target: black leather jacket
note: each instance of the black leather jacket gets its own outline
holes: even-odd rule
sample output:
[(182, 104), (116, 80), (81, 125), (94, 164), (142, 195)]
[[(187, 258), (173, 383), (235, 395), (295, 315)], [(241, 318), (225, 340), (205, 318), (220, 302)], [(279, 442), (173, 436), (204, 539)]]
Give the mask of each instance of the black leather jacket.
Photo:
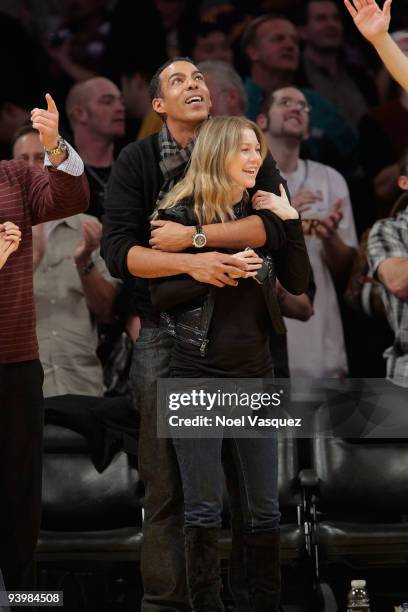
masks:
[[(167, 333), (183, 341), (199, 347), (201, 354), (205, 355), (208, 343), (208, 333), (214, 308), (216, 287), (198, 282), (187, 275), (176, 276), (151, 280), (149, 284), (153, 306), (161, 311), (161, 325)], [(262, 283), (262, 288), (271, 321), (276, 332), (282, 335), (286, 331), (275, 291), (275, 282), (277, 277), (285, 288), (292, 293), (299, 295), (305, 291), (308, 286), (310, 267), (300, 220), (294, 220), (283, 222), (275, 215), (267, 211), (262, 211), (261, 217), (266, 218), (277, 227), (278, 249), (266, 252), (262, 249), (255, 249), (264, 260), (263, 269), (265, 279)], [(159, 211), (159, 218), (193, 226), (197, 223), (191, 202), (184, 201), (171, 208)], [(234, 208), (237, 218), (247, 216), (249, 210), (246, 204), (241, 203)], [(197, 253), (196, 249), (190, 248), (191, 253)]]

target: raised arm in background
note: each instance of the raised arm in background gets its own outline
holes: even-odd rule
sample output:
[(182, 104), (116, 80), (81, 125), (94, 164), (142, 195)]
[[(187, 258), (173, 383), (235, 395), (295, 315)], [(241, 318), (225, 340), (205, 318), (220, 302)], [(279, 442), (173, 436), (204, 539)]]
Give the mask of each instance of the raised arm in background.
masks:
[(408, 58), (398, 46), (391, 37), (388, 31), (391, 17), (391, 10), (392, 0), (386, 0), (382, 10), (379, 7), (375, 0), (344, 0), (345, 5), (352, 17), (356, 26), (361, 33), (374, 47), (388, 70), (394, 78), (404, 89), (408, 91)]

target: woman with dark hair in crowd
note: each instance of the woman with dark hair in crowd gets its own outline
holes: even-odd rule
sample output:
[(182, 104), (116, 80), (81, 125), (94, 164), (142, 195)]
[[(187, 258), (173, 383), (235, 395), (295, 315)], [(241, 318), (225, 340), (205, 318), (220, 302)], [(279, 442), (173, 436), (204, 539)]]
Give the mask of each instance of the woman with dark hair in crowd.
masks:
[[(275, 267), (282, 283), (293, 293), (302, 293), (307, 286), (309, 265), (298, 213), (290, 204), (282, 185), (281, 196), (259, 192), (254, 195), (253, 202), (271, 198), (275, 204), (267, 237), (272, 249), (260, 256), (252, 250), (241, 251), (234, 256), (247, 260), (249, 270), (246, 278), (235, 281), (235, 286), (213, 287), (182, 276), (153, 280), (150, 284), (153, 304), (163, 311), (162, 320), (167, 329), (175, 338), (170, 367), (171, 376), (183, 378), (272, 378), (273, 366), (269, 346), (269, 332), (271, 323), (282, 332), (282, 323), (275, 291)], [(217, 117), (204, 123), (196, 140), (189, 168), (185, 176), (165, 197), (154, 217), (196, 227), (195, 246), (204, 246), (205, 238), (201, 226), (235, 219), (248, 214), (249, 200), (246, 190), (254, 187), (257, 174), (267, 151), (265, 140), (257, 125), (242, 117)], [(185, 541), (188, 587), (194, 612), (216, 612), (224, 610), (220, 594), (220, 570), (217, 543), (221, 522), (223, 483), (221, 456), (222, 438), (173, 438), (180, 469), (185, 501)], [(273, 438), (232, 438), (232, 451), (240, 484), (241, 513), (244, 518), (246, 570), (251, 609), (257, 612), (278, 612), (280, 587), (277, 441)], [(295, 254), (291, 262), (294, 266), (278, 266), (279, 256), (286, 248), (288, 240)]]

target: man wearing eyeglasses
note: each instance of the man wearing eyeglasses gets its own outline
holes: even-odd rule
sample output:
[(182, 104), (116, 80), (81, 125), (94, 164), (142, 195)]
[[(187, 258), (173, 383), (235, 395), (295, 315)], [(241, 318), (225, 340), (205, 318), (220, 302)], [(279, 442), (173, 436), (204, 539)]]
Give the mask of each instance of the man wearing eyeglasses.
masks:
[(316, 285), (314, 315), (306, 323), (287, 318), (289, 364), (292, 376), (323, 377), (341, 377), (347, 374), (348, 368), (342, 324), (335, 288), (341, 289), (347, 279), (354, 256), (357, 240), (349, 193), (345, 180), (337, 171), (326, 165), (309, 160), (300, 159), (301, 142), (309, 136), (309, 118), (311, 109), (302, 91), (294, 87), (284, 87), (273, 92), (265, 101), (257, 121), (264, 132), (270, 149), (290, 189), (293, 204), (302, 215), (305, 237)]

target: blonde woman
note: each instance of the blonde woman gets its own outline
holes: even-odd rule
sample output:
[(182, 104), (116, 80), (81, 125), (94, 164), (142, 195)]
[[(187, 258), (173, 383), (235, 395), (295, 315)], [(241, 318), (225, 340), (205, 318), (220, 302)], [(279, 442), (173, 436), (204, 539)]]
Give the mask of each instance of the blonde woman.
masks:
[[(308, 281), (309, 265), (298, 213), (290, 204), (283, 186), (279, 196), (257, 191), (253, 201), (268, 201), (274, 209), (268, 221), (268, 252), (241, 251), (234, 256), (247, 260), (248, 268), (247, 277), (235, 281), (235, 286), (211, 287), (186, 277), (173, 277), (151, 281), (152, 302), (162, 310), (163, 323), (175, 339), (169, 371), (172, 377), (251, 377), (273, 377), (273, 366), (269, 346), (269, 330), (272, 324), (277, 330), (284, 331), (275, 292), (275, 272), (284, 286), (291, 292), (303, 293)], [(195, 226), (198, 235), (203, 224), (220, 223), (252, 213), (247, 190), (254, 187), (257, 174), (267, 151), (263, 135), (257, 125), (242, 117), (218, 117), (204, 122), (197, 138), (186, 176), (167, 195), (156, 214), (158, 218)], [(224, 610), (220, 594), (220, 572), (217, 543), (221, 520), (223, 485), (221, 458), (222, 439), (183, 439), (175, 437), (174, 442), (183, 485), (185, 508), (185, 541), (187, 578), (191, 603), (195, 612), (218, 612)], [(278, 612), (280, 581), (279, 556), (279, 517), (277, 483), (277, 446), (275, 438), (237, 439), (229, 440), (241, 489), (239, 514), (243, 517), (247, 566), (244, 572), (248, 577), (249, 605), (254, 612)], [(290, 241), (293, 255), (288, 266), (287, 249)]]
[(375, 0), (344, 0), (345, 5), (352, 17), (356, 26), (364, 37), (373, 45), (390, 73), (394, 78), (404, 89), (408, 91), (408, 58), (398, 46), (391, 37), (388, 32), (391, 18), (391, 10), (392, 0), (386, 0), (381, 11)]
[(0, 269), (4, 266), (9, 256), (17, 250), (20, 244), (21, 238), (21, 232), (18, 226), (11, 222), (6, 222), (0, 224)]

